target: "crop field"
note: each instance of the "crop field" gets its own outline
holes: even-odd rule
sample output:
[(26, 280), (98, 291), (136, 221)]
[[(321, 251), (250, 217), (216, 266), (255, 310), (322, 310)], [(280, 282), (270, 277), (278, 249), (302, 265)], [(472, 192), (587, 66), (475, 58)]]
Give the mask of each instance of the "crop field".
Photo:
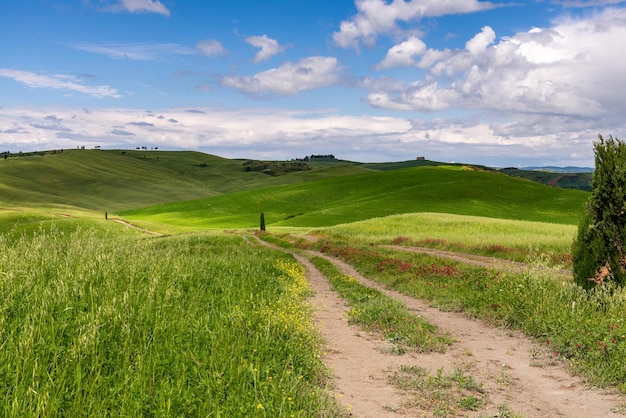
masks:
[[(329, 392), (329, 371), (324, 364), (323, 341), (315, 322), (305, 271), (293, 256), (259, 245), (253, 235), (259, 227), (259, 214), (264, 213), (268, 232), (255, 234), (261, 239), (294, 251), (308, 250), (339, 259), (388, 288), (425, 300), (445, 311), (461, 312), (495, 326), (523, 331), (590, 384), (626, 392), (626, 322), (626, 291), (607, 287), (585, 292), (566, 277), (571, 268), (571, 246), (588, 192), (560, 189), (473, 168), (441, 165), (369, 165), (321, 163), (306, 172), (289, 173), (279, 178), (242, 171), (241, 162), (194, 154), (110, 152), (94, 153), (94, 162), (77, 153), (8, 159), (0, 170), (0, 186), (7, 190), (0, 200), (0, 408), (4, 416), (191, 416), (344, 417), (347, 412)], [(397, 350), (444, 351), (453, 341), (394, 301), (356, 283), (323, 258), (308, 256), (345, 300), (350, 321), (398, 343)], [(522, 271), (474, 265), (434, 255), (405, 251), (418, 247), (525, 263)], [(105, 182), (84, 183), (90, 166), (111, 167)], [(49, 176), (37, 189), (37, 170), (43, 163)], [(132, 224), (161, 234), (153, 235), (131, 228)], [(138, 182), (126, 189), (124, 177)]]

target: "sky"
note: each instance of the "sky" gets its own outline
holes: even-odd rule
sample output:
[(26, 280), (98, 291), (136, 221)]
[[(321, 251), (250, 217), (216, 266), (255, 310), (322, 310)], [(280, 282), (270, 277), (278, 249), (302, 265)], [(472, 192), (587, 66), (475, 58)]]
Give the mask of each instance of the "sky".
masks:
[(421, 157), (435, 161), (480, 164), (494, 167), (565, 166), (594, 167), (593, 144), (599, 136), (626, 137), (626, 0), (70, 0), (0, 0), (0, 152), (22, 152), (73, 148), (195, 150), (228, 158), (288, 160), (314, 154), (333, 154), (336, 158), (365, 162), (405, 161)]

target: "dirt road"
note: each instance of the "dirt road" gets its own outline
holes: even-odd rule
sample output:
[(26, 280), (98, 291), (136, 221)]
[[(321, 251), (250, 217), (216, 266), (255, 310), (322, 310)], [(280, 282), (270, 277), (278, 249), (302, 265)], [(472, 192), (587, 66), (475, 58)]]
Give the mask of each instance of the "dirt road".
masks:
[(464, 411), (462, 416), (487, 417), (521, 416), (530, 418), (561, 417), (623, 417), (626, 410), (626, 398), (618, 393), (586, 388), (581, 379), (571, 375), (565, 366), (553, 357), (544, 346), (534, 343), (519, 333), (492, 327), (457, 313), (443, 312), (421, 301), (387, 289), (377, 283), (362, 276), (348, 264), (319, 253), (309, 253), (329, 259), (346, 274), (404, 303), (411, 311), (450, 334), (456, 340), (446, 353), (430, 353), (392, 354), (380, 337), (371, 335), (348, 323), (345, 303), (331, 288), (324, 275), (310, 263), (307, 257), (293, 253), (306, 269), (308, 278), (315, 293), (312, 301), (316, 307), (321, 332), (326, 342), (323, 360), (332, 371), (334, 395), (357, 417), (368, 418), (404, 416), (425, 417), (433, 416), (433, 411), (407, 405), (413, 395), (394, 388), (389, 379), (401, 366), (418, 366), (435, 373), (441, 369), (448, 371), (460, 369), (482, 384), (488, 402), (477, 411)]

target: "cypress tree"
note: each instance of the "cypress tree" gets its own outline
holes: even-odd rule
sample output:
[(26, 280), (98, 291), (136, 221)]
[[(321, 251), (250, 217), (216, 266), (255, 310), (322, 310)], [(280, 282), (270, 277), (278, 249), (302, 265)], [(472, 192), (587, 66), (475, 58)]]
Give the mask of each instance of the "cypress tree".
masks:
[(266, 230), (265, 223), (264, 213), (262, 212), (260, 215), (260, 229), (261, 231), (265, 231)]
[(626, 144), (613, 136), (605, 138), (598, 134), (599, 141), (594, 143), (595, 163), (595, 169), (592, 179), (592, 193), (585, 209), (585, 213), (579, 225), (577, 236), (572, 246), (573, 263), (573, 270), (575, 281), (586, 289), (610, 280), (621, 286), (626, 283), (626, 249), (623, 245), (626, 241)]

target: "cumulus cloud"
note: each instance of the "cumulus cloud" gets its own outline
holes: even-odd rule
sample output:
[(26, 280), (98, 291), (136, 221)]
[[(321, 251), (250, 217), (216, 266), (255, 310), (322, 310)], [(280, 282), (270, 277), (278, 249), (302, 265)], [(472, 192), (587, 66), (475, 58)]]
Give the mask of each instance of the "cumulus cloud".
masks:
[(70, 75), (56, 74), (47, 75), (24, 71), (0, 68), (0, 77), (4, 77), (9, 78), (33, 88), (47, 88), (72, 91), (92, 96), (98, 98), (118, 98), (123, 97), (115, 89), (108, 86), (91, 86), (83, 84), (81, 79), (75, 76)]
[(422, 55), (426, 52), (426, 45), (422, 40), (416, 37), (410, 37), (409, 39), (401, 43), (390, 48), (382, 62), (377, 65), (376, 69), (387, 69), (397, 67), (416, 66), (415, 57)]
[(497, 6), (490, 2), (474, 0), (457, 0), (453, 1), (431, 0), (394, 0), (390, 2), (383, 0), (354, 0), (358, 12), (351, 20), (341, 21), (339, 30), (332, 35), (336, 44), (344, 48), (354, 47), (358, 48), (360, 41), (369, 46), (374, 44), (379, 34), (395, 33), (400, 31), (397, 22), (413, 22), (425, 17), (433, 17), (453, 14), (470, 13), (493, 8)]
[(183, 45), (173, 43), (161, 44), (153, 44), (116, 42), (118, 43), (88, 44), (73, 44), (72, 48), (88, 52), (107, 56), (114, 59), (125, 59), (143, 61), (148, 61), (160, 59), (167, 55), (189, 55), (197, 53), (194, 49)]
[(281, 46), (277, 41), (268, 37), (265, 34), (261, 36), (255, 36), (247, 37), (245, 40), (247, 43), (257, 48), (260, 48), (260, 51), (255, 55), (254, 62), (256, 63), (264, 61), (279, 53), (283, 52), (286, 48), (285, 46)]
[(119, 2), (108, 7), (107, 10), (115, 12), (145, 13), (155, 13), (164, 15), (170, 17), (170, 11), (159, 0), (119, 0)]
[(473, 55), (477, 55), (482, 53), (486, 51), (487, 47), (493, 43), (496, 37), (496, 35), (492, 28), (488, 26), (482, 28), (481, 32), (476, 35), (470, 40), (466, 43), (465, 48), (469, 53)]
[(229, 52), (223, 47), (219, 41), (215, 40), (202, 40), (197, 45), (198, 50), (204, 55), (211, 57), (220, 56)]
[(238, 89), (245, 93), (253, 96), (274, 95), (294, 95), (302, 91), (326, 87), (336, 84), (340, 81), (340, 73), (341, 69), (335, 57), (314, 56), (303, 59), (295, 63), (288, 62), (279, 67), (262, 72), (252, 76), (237, 77), (231, 76), (222, 78), (222, 85)]
[(481, 111), (560, 115), (576, 115), (582, 117), (597, 117), (608, 112), (617, 117), (626, 103), (621, 91), (614, 87), (626, 83), (626, 58), (622, 53), (626, 48), (626, 10), (608, 9), (589, 18), (570, 18), (557, 21), (551, 28), (536, 28), (496, 41), (496, 35), (492, 28), (486, 27), (467, 42), (464, 49), (442, 52), (437, 59), (431, 60), (426, 78), (396, 90), (372, 90), (366, 101), (374, 106), (392, 109), (430, 110), (437, 111), (454, 108)]

